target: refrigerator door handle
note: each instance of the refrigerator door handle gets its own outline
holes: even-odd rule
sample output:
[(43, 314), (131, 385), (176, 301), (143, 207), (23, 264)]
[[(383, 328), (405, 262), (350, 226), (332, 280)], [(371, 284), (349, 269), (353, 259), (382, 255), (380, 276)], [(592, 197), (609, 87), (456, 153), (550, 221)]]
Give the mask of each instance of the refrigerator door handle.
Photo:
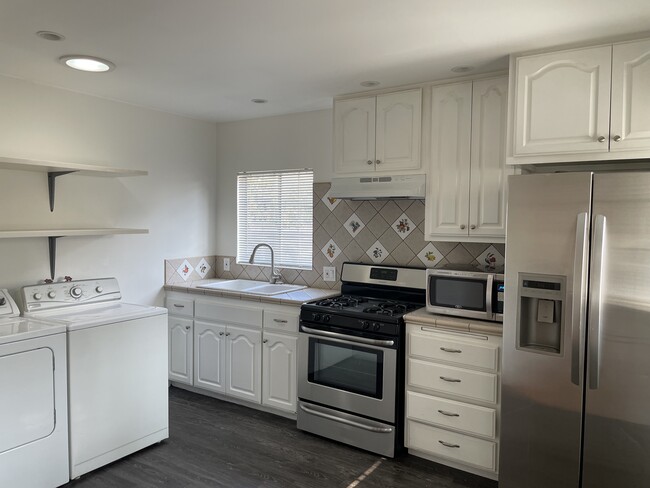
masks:
[(605, 248), (606, 217), (602, 215), (596, 215), (594, 226), (594, 239), (590, 300), (589, 327), (588, 339), (589, 343), (589, 389), (598, 389), (599, 385), (601, 342), (600, 337), (601, 325), (602, 287), (602, 280), (603, 262), (605, 258), (604, 246)]
[(584, 212), (577, 215), (575, 252), (573, 276), (572, 332), (571, 341), (571, 381), (576, 385), (580, 386), (582, 382), (584, 358), (586, 317), (586, 282), (588, 235), (588, 214)]

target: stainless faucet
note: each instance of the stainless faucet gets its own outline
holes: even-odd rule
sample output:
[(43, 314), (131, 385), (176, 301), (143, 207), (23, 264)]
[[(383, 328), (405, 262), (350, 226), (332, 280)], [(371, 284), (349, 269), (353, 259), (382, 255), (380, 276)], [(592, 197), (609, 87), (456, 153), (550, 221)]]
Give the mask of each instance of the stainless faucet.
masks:
[(271, 275), (269, 279), (269, 284), (275, 284), (282, 283), (282, 277), (280, 273), (275, 269), (274, 262), (274, 252), (272, 247), (268, 244), (264, 243), (260, 243), (255, 246), (253, 250), (249, 259), (249, 264), (253, 264), (255, 255), (257, 250), (261, 247), (266, 247), (270, 250), (271, 256)]

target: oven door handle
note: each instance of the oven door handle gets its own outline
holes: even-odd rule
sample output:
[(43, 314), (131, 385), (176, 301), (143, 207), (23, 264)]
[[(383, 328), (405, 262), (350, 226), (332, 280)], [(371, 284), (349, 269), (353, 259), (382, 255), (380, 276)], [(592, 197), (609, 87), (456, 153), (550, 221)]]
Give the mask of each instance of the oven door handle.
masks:
[(372, 432), (377, 433), (391, 433), (394, 429), (390, 427), (377, 427), (368, 425), (339, 417), (312, 409), (301, 404), (300, 403), (300, 408), (305, 412), (311, 415), (320, 417), (337, 422), (355, 427)]
[(301, 331), (314, 335), (334, 338), (341, 339), (346, 341), (370, 345), (382, 347), (387, 347), (394, 346), (395, 342), (392, 340), (379, 340), (360, 337), (328, 331), (310, 328), (303, 325), (301, 325)]

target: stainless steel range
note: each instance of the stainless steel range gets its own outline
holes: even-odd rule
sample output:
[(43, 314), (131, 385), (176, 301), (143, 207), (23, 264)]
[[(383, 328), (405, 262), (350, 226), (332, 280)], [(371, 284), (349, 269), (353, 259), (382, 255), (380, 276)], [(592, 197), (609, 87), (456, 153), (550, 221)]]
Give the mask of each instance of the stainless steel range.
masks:
[(298, 428), (392, 458), (403, 445), (404, 349), (404, 315), (425, 305), (426, 284), (425, 269), (344, 263), (342, 270), (342, 296), (305, 304), (301, 307), (298, 364)]

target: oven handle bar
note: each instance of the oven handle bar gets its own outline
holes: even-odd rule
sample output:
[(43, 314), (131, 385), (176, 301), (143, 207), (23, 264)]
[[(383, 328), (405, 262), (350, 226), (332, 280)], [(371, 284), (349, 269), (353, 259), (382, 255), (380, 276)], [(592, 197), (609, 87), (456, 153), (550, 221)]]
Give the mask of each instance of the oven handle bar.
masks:
[(394, 340), (379, 340), (360, 337), (328, 331), (324, 331), (307, 327), (301, 324), (301, 331), (311, 334), (320, 336), (336, 338), (351, 342), (383, 347), (389, 347), (394, 345)]
[(380, 433), (391, 433), (394, 429), (390, 427), (377, 427), (368, 425), (339, 417), (312, 409), (301, 404), (300, 405), (300, 409), (309, 414), (348, 425), (366, 430), (371, 432)]

